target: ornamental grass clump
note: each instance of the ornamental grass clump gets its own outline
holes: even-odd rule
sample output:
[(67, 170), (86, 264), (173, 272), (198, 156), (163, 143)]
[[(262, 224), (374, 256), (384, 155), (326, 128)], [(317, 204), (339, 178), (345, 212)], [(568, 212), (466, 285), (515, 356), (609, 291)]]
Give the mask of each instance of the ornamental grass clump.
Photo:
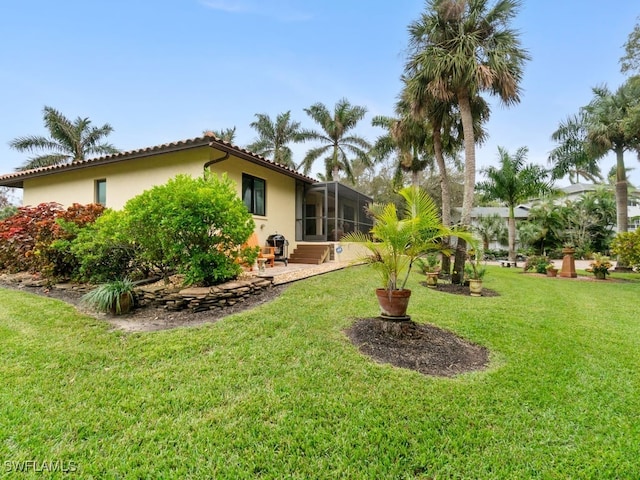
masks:
[(82, 297), (82, 303), (104, 313), (111, 313), (117, 315), (128, 313), (132, 307), (134, 302), (134, 298), (133, 294), (134, 286), (133, 282), (128, 278), (124, 278), (102, 284)]

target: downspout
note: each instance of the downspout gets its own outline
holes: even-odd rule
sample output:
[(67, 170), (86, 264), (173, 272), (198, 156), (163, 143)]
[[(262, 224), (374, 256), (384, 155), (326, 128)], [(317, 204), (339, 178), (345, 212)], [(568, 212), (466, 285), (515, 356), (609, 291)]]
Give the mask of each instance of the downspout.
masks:
[[(212, 165), (223, 161), (229, 158), (230, 154), (227, 152), (221, 157), (210, 160), (203, 165), (203, 170), (205, 171)], [(209, 143), (209, 148), (214, 148), (213, 143)]]

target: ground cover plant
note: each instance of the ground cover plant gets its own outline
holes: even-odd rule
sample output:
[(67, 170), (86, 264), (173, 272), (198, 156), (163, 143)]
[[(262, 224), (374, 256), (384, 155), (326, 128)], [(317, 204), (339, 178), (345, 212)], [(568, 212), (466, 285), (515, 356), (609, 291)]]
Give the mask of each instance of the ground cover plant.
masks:
[[(454, 295), (420, 286), (421, 274), (412, 275), (408, 286), (414, 290), (412, 319), (453, 331), (492, 352), (489, 369), (450, 378), (437, 378), (375, 362), (360, 353), (343, 332), (359, 319), (376, 316), (379, 308), (369, 293), (378, 279), (366, 269), (355, 267), (293, 284), (271, 303), (202, 327), (131, 335), (111, 330), (104, 321), (82, 315), (62, 302), (0, 289), (0, 457), (5, 463), (31, 460), (72, 462), (81, 478), (637, 478), (640, 451), (639, 396), (640, 329), (636, 305), (640, 275), (613, 273), (608, 281), (557, 279), (519, 273), (520, 269), (491, 268), (484, 285), (500, 295), (483, 299)], [(41, 478), (42, 473), (31, 472), (20, 478)]]

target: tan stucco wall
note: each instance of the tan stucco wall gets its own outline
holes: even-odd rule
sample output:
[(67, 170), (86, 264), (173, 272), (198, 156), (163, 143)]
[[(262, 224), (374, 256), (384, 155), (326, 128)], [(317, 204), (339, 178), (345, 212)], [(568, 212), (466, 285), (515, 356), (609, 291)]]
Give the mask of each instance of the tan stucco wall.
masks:
[[(106, 179), (106, 206), (117, 210), (122, 208), (127, 200), (156, 185), (163, 184), (179, 173), (188, 174), (195, 177), (203, 174), (203, 165), (208, 161), (222, 156), (222, 152), (206, 147), (172, 153), (166, 153), (138, 159), (55, 174), (24, 181), (24, 205), (35, 205), (45, 202), (57, 202), (65, 206), (75, 203), (87, 204), (95, 201), (95, 180)], [(254, 216), (258, 238), (263, 245), (269, 235), (277, 233), (284, 235), (290, 242), (290, 253), (295, 246), (295, 179), (269, 169), (230, 155), (229, 159), (211, 165), (211, 171), (219, 174), (226, 172), (237, 185), (237, 192), (240, 197), (243, 172), (264, 179), (266, 183), (266, 216)]]

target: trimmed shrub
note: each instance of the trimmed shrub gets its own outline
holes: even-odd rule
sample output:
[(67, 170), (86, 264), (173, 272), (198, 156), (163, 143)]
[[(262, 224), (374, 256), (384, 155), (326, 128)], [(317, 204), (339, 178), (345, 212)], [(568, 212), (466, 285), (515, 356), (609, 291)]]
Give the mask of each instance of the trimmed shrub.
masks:
[(528, 257), (523, 269), (525, 272), (534, 271), (537, 273), (542, 273), (542, 274), (546, 273), (546, 269), (550, 262), (548, 257), (532, 255)]
[(126, 214), (122, 211), (107, 210), (94, 223), (81, 230), (73, 241), (70, 248), (78, 263), (75, 279), (80, 281), (94, 283), (103, 283), (128, 276), (132, 278), (147, 277), (150, 270), (139, 259), (140, 247), (128, 236), (126, 228)]
[(611, 244), (611, 252), (619, 256), (621, 261), (625, 264), (637, 270), (640, 270), (640, 229), (637, 229), (632, 232), (625, 232), (617, 234)]
[(128, 201), (124, 208), (127, 234), (140, 249), (138, 255), (143, 262), (159, 270), (164, 277), (176, 271), (185, 275), (185, 284), (196, 284), (211, 285), (235, 278), (241, 271), (240, 263), (241, 248), (255, 228), (252, 216), (236, 193), (235, 185), (225, 174), (221, 177), (208, 173), (203, 177), (195, 178), (185, 175), (178, 175), (166, 184), (155, 187)]
[(74, 278), (77, 274), (79, 263), (71, 249), (72, 243), (79, 233), (89, 225), (93, 224), (104, 212), (104, 206), (97, 204), (82, 205), (74, 203), (66, 210), (58, 213), (51, 231), (51, 238), (42, 237), (37, 241), (35, 255), (37, 259), (36, 267), (43, 276), (52, 279), (67, 279)]

